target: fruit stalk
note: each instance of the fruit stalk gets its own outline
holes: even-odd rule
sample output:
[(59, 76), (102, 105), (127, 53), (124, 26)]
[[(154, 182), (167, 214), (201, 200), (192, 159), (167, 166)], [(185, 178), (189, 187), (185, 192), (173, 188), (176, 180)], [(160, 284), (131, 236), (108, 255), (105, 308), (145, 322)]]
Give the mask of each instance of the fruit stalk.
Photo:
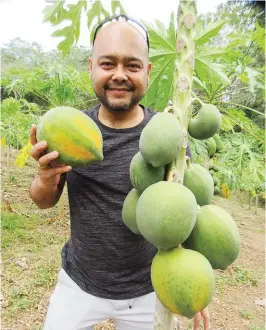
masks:
[[(174, 70), (174, 80), (172, 113), (174, 113), (178, 118), (183, 129), (183, 143), (175, 160), (168, 166), (166, 179), (169, 181), (183, 183), (184, 173), (186, 166), (186, 150), (188, 143), (188, 125), (191, 115), (192, 93), (192, 86), (194, 67), (194, 60), (195, 44), (194, 40), (196, 17), (197, 12), (196, 5), (196, 0), (186, 1), (180, 0), (178, 8), (177, 19), (176, 48), (177, 53)], [(173, 329), (173, 314), (167, 309), (160, 305), (157, 298), (154, 330), (169, 330)]]
[(185, 158), (186, 154), (186, 150), (188, 143), (188, 125), (191, 115), (192, 93), (192, 87), (194, 67), (194, 60), (195, 44), (194, 40), (196, 17), (197, 12), (196, 7), (196, 1), (180, 1), (178, 9), (177, 20), (177, 26), (178, 28), (176, 38), (176, 47), (177, 55), (175, 63), (174, 72), (173, 111), (177, 116), (183, 129), (183, 134), (184, 138), (182, 147), (180, 149), (176, 159), (170, 164), (168, 171), (167, 180), (181, 183), (183, 182), (184, 172), (186, 164)]

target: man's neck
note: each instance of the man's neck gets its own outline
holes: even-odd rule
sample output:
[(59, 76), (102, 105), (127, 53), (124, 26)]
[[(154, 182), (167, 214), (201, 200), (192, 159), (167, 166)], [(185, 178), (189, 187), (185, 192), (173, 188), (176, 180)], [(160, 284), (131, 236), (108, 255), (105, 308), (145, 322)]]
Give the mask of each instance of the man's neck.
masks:
[(112, 128), (121, 129), (128, 128), (136, 126), (140, 123), (141, 123), (144, 118), (144, 112), (142, 108), (138, 105), (134, 106), (130, 111), (114, 112), (116, 111), (109, 111), (105, 106), (101, 105), (99, 109), (98, 118), (101, 123), (108, 127)]

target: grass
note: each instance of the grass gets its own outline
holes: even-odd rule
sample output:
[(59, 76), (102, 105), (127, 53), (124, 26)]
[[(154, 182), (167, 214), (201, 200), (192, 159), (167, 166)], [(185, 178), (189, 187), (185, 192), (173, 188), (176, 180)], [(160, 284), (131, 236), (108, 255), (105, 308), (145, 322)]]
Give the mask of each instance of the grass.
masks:
[[(39, 305), (43, 301), (44, 297), (48, 297), (56, 281), (58, 272), (60, 268), (60, 252), (67, 238), (66, 234), (61, 231), (57, 233), (55, 227), (59, 224), (51, 224), (41, 217), (33, 216), (29, 218), (19, 214), (6, 212), (2, 212), (2, 253), (4, 270), (3, 273), (4, 280), (3, 282), (2, 291), (6, 305), (3, 315), (4, 319), (12, 319), (19, 317), (20, 313), (29, 313)], [(34, 329), (38, 329), (37, 325)]]
[(247, 320), (249, 320), (253, 318), (253, 315), (249, 312), (246, 310), (241, 310), (240, 313), (241, 317)]
[(249, 329), (252, 330), (265, 330), (265, 327), (263, 326), (251, 326), (253, 325), (249, 326)]
[(221, 273), (217, 272), (217, 283), (218, 289), (223, 290), (224, 287), (228, 285), (231, 286), (258, 286), (259, 278), (259, 273), (256, 273), (250, 270), (242, 268), (238, 266), (232, 266), (230, 274), (228, 270), (223, 273)]

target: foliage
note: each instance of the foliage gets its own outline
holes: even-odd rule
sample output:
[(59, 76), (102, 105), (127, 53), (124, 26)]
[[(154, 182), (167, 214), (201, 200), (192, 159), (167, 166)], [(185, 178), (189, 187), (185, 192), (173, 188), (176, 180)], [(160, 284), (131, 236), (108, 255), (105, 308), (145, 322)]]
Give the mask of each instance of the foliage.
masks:
[(93, 102), (94, 97), (92, 95), (93, 93), (91, 83), (87, 72), (80, 72), (73, 68), (74, 67), (58, 63), (53, 63), (48, 66), (42, 67), (35, 67), (31, 70), (23, 69), (11, 69), (3, 76), (2, 85), (5, 89), (6, 94), (18, 98), (24, 98), (37, 103), (46, 110), (48, 108), (59, 105), (69, 105), (80, 108), (81, 107), (87, 107), (89, 103)]
[[(1, 106), (2, 115), (1, 118), (1, 131), (2, 137), (7, 145), (11, 146), (18, 149), (22, 147), (27, 141), (29, 137), (29, 131), (32, 123), (36, 122), (39, 108), (37, 104), (30, 104), (24, 99), (17, 100), (13, 98), (9, 98), (2, 101)], [(34, 109), (32, 111), (28, 109)]]
[[(198, 16), (197, 20), (195, 41), (196, 45), (193, 92), (202, 102), (215, 104), (222, 113), (222, 126), (220, 134), (226, 146), (224, 153), (215, 156), (215, 162), (219, 164), (221, 181), (230, 190), (236, 187), (254, 192), (257, 185), (264, 181), (261, 169), (263, 165), (263, 148), (265, 116), (264, 57), (265, 47), (264, 40), (265, 30), (262, 23), (264, 15), (259, 9), (239, 1), (230, 1), (219, 6), (218, 12)], [(110, 10), (99, 1), (84, 2), (79, 0), (74, 4), (68, 5), (63, 1), (50, 3), (44, 10), (44, 21), (52, 24), (55, 29), (54, 36), (64, 38), (59, 44), (59, 51), (45, 53), (37, 43), (29, 44), (17, 39), (2, 49), (2, 60), (3, 68), (2, 91), (3, 99), (8, 96), (13, 108), (11, 117), (7, 120), (8, 116), (4, 117), (1, 124), (7, 144), (23, 146), (22, 140), (26, 142), (26, 133), (18, 133), (17, 125), (21, 110), (23, 114), (19, 120), (20, 123), (24, 115), (35, 116), (53, 106), (62, 104), (82, 108), (89, 108), (97, 102), (93, 92), (87, 69), (87, 61), (91, 50), (74, 46), (78, 42), (81, 16), (85, 13), (91, 41), (97, 23), (102, 19), (125, 11), (120, 1), (113, 1)], [(153, 66), (147, 92), (142, 103), (161, 112), (167, 105), (173, 94), (173, 75), (176, 56), (176, 29), (175, 14), (172, 12), (167, 28), (157, 19), (152, 23), (144, 22), (150, 37), (150, 59)], [(209, 160), (205, 141), (189, 139), (194, 161), (207, 166)], [(193, 103), (193, 116), (197, 111), (200, 105)], [(62, 28), (63, 22), (68, 22), (68, 26)], [(27, 133), (29, 128), (29, 123), (25, 124)], [(31, 124), (34, 118), (28, 120)], [(22, 99), (27, 100), (24, 105)], [(16, 139), (17, 132), (20, 137)], [(14, 100), (19, 100), (19, 105)], [(19, 112), (15, 109), (20, 108)]]
[[(54, 37), (63, 37), (64, 39), (59, 43), (58, 48), (64, 56), (68, 53), (72, 46), (76, 44), (79, 38), (80, 32), (80, 28), (81, 14), (85, 11), (87, 18), (87, 24), (88, 28), (91, 33), (90, 39), (92, 42), (93, 31), (94, 33), (97, 23), (103, 19), (110, 16), (110, 13), (105, 9), (100, 1), (92, 1), (88, 3), (85, 1), (80, 0), (75, 4), (66, 4), (65, 1), (59, 1), (45, 7), (44, 12), (44, 22), (50, 22), (54, 26), (59, 25), (66, 20), (71, 22), (70, 24), (61, 29), (55, 30), (53, 34)], [(123, 14), (125, 11), (120, 2), (121, 1), (114, 0), (111, 4), (111, 13), (114, 14), (118, 12)]]

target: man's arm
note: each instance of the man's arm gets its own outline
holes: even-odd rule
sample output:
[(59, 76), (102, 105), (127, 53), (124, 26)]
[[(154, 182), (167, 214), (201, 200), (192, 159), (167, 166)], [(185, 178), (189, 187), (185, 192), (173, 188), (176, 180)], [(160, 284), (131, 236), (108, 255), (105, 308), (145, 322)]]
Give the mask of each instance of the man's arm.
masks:
[(57, 202), (58, 202), (63, 191), (66, 179), (66, 174), (62, 175), (61, 176), (60, 180), (57, 186), (47, 186), (44, 184), (42, 182), (39, 175), (34, 178), (29, 189), (30, 195), (34, 203), (41, 209), (51, 208), (51, 207), (55, 206)]

